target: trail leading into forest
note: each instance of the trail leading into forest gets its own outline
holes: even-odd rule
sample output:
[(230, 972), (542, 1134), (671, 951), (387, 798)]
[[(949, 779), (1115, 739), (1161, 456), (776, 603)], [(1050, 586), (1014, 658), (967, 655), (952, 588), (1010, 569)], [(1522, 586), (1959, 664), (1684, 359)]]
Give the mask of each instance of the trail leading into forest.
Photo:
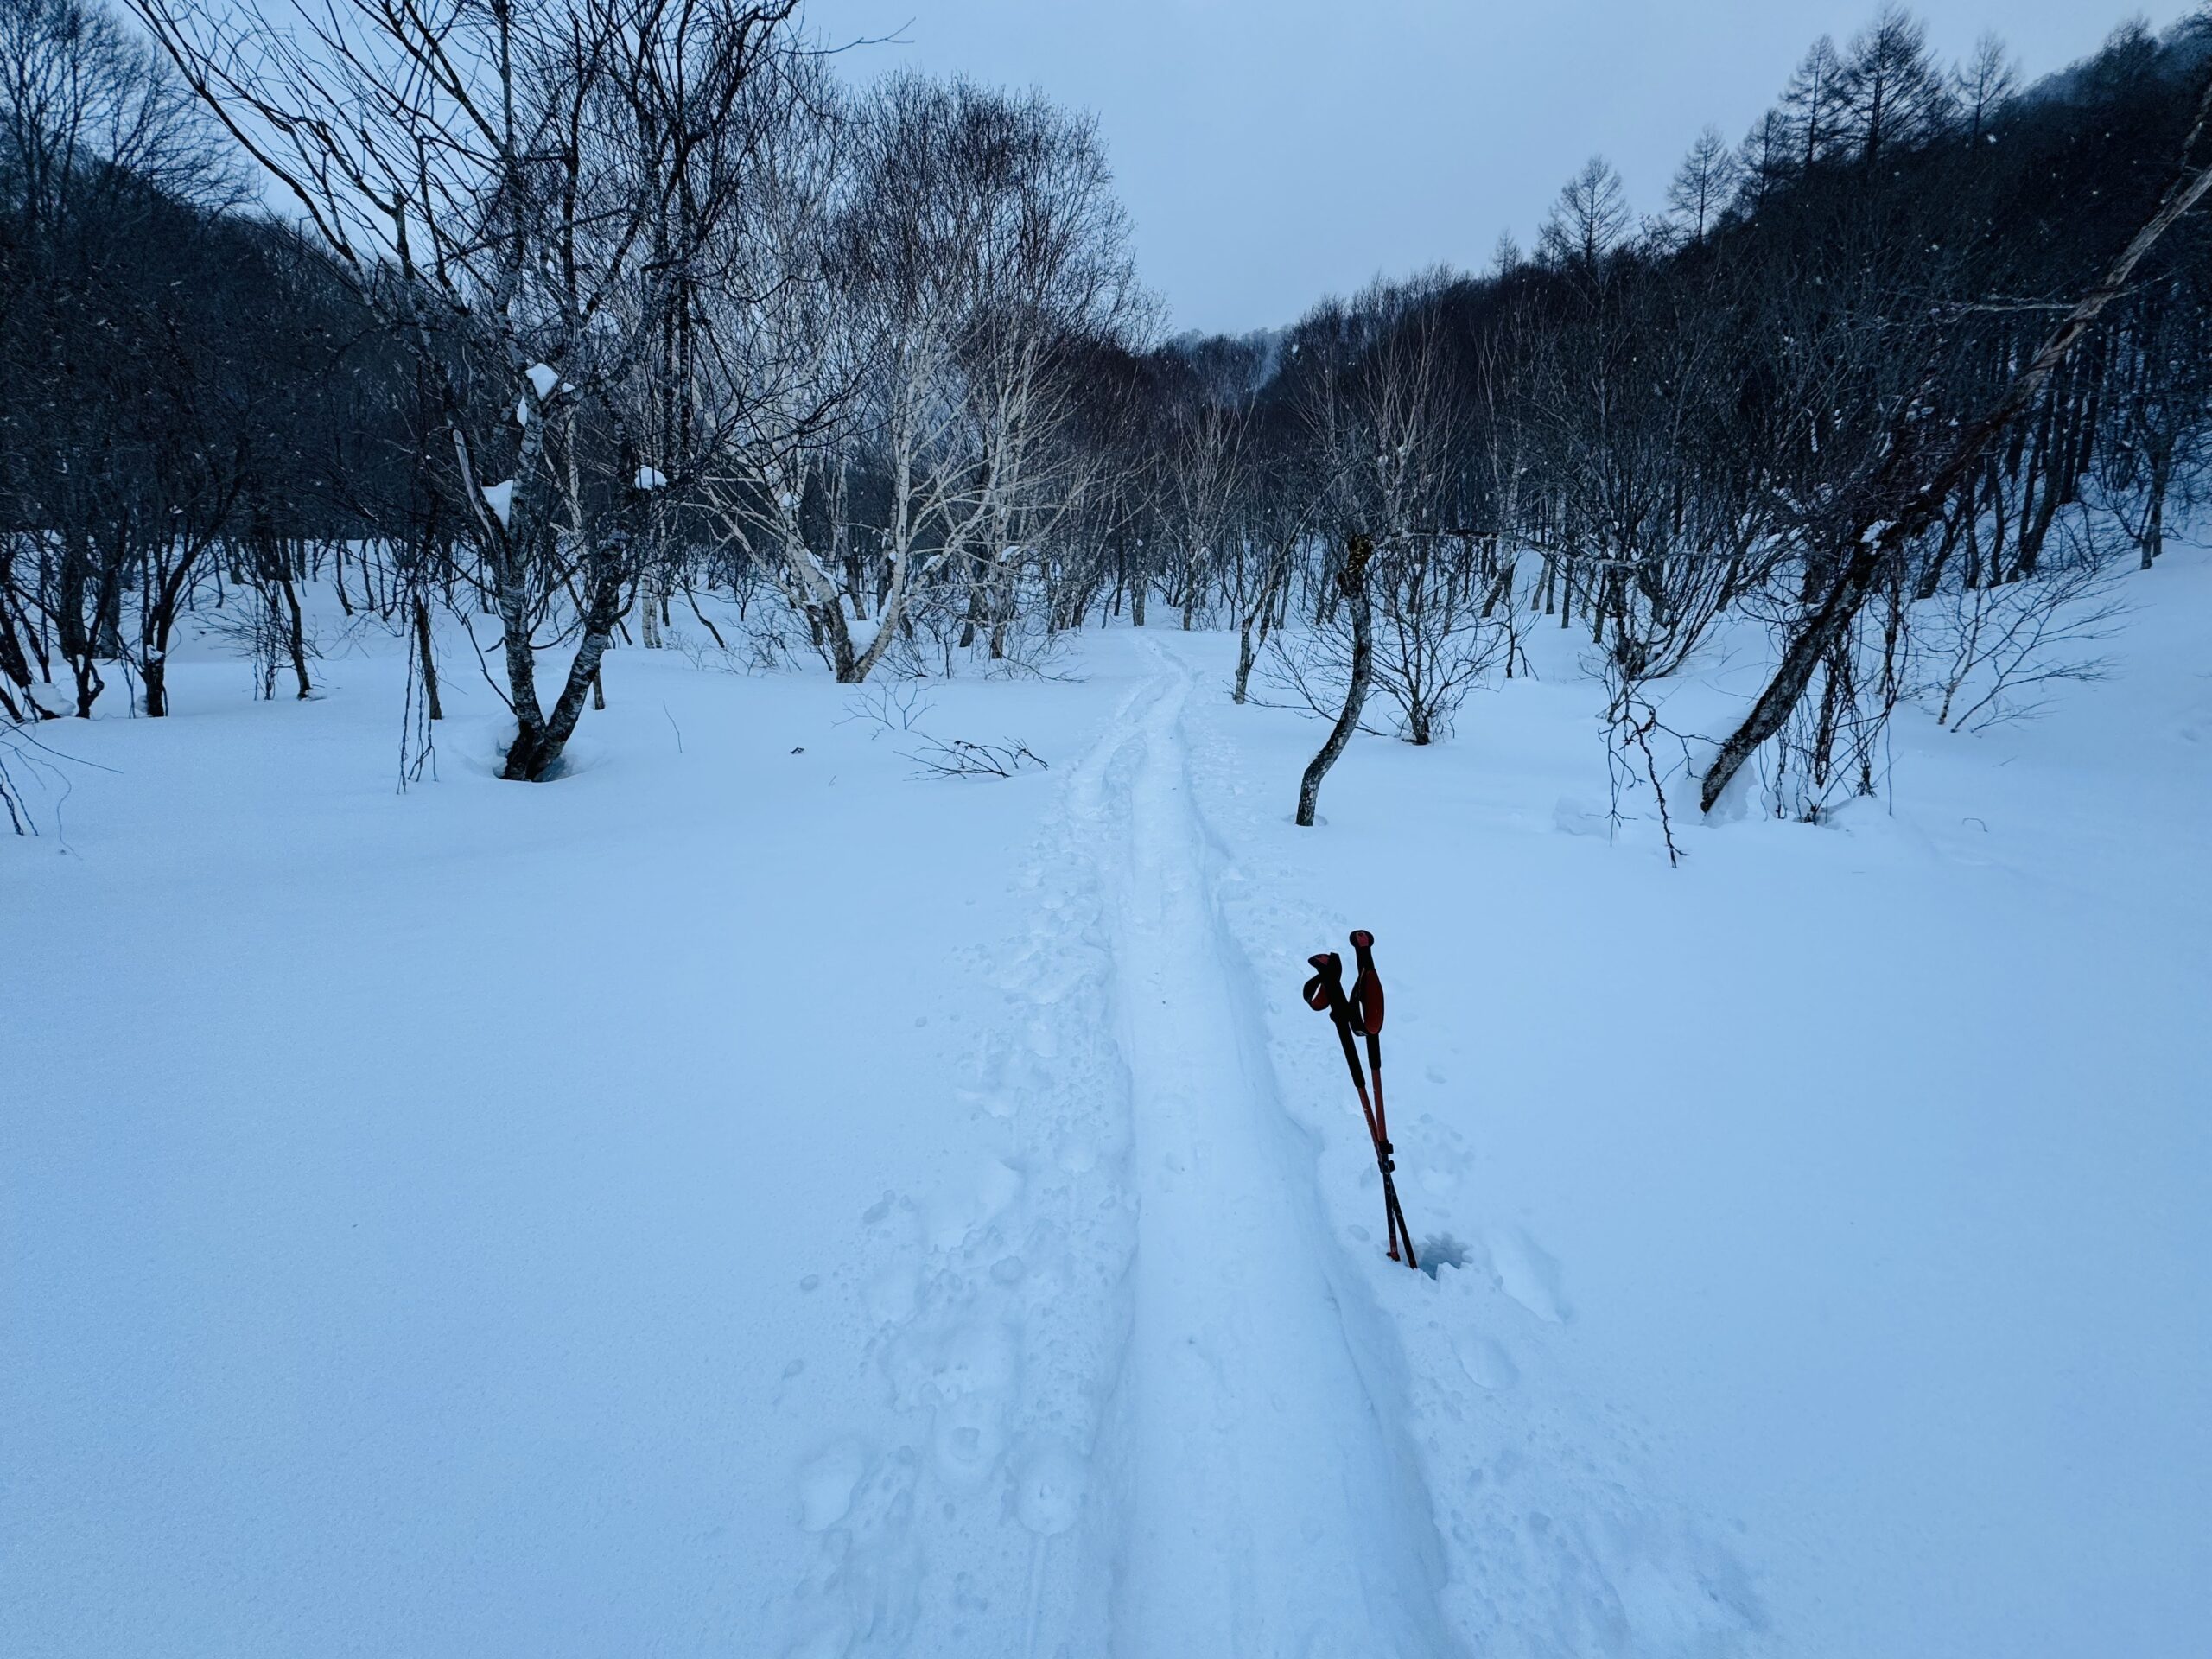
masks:
[(1127, 848), (1102, 847), (1111, 924), (1113, 1000), (1128, 1078), (1136, 1221), (1129, 1338), (1102, 1447), (1102, 1491), (1116, 1537), (1111, 1598), (1115, 1652), (1130, 1656), (1455, 1653), (1438, 1607), (1439, 1550), (1425, 1489), (1371, 1398), (1348, 1334), (1343, 1298), (1365, 1294), (1326, 1255), (1334, 1249), (1315, 1187), (1313, 1147), (1281, 1109), (1268, 1056), (1260, 992), (1220, 915), (1210, 869), (1217, 858), (1192, 798), (1183, 720), (1194, 675), (1166, 648), (1149, 643), (1162, 683), (1112, 772), (1126, 799)]

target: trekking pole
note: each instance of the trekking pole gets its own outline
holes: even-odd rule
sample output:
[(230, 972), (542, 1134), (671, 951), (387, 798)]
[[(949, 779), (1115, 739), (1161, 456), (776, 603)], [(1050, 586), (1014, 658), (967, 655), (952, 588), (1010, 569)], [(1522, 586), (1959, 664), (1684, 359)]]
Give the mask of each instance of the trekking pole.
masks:
[(1301, 992), (1309, 1007), (1328, 1013), (1337, 1030), (1346, 1063), (1370, 1131), (1383, 1186), (1389, 1257), (1399, 1260), (1399, 1243), (1402, 1238), (1408, 1266), (1417, 1267), (1410, 1236), (1395, 1187), (1393, 1150), (1382, 1128), (1370, 1096), (1354, 1040), (1355, 1021), (1342, 984), (1342, 962), (1337, 952), (1314, 954), (1308, 962), (1316, 970)]
[[(1385, 1156), (1394, 1154), (1388, 1128), (1380, 1040), (1386, 1010), (1382, 987), (1372, 956), (1374, 938), (1370, 931), (1359, 928), (1350, 934), (1357, 970), (1349, 1000), (1354, 1030), (1363, 1033), (1372, 1093), (1376, 1136)], [(1410, 1262), (1414, 1249), (1400, 1210), (1395, 1219)], [(1395, 1202), (1394, 1186), (1390, 1195), (1394, 1206)]]
[[(1395, 1151), (1380, 1110), (1380, 1095), (1370, 1097), (1353, 1040), (1354, 1034), (1363, 1034), (1362, 1022), (1343, 992), (1341, 959), (1333, 952), (1310, 958), (1318, 973), (1306, 989), (1309, 1005), (1329, 1011), (1338, 1031), (1343, 1052), (1370, 1130), (1384, 1190), (1388, 1255), (1397, 1261), (1402, 1240), (1408, 1266), (1417, 1266), (1410, 1235), (1395, 1186)], [(1370, 1052), (1379, 1056), (1379, 1048), (1370, 1036)]]

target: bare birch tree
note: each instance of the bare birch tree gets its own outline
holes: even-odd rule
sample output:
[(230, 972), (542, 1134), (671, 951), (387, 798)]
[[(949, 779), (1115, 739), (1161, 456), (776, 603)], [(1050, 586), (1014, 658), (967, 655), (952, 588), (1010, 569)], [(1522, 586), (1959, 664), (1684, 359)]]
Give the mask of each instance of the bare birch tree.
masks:
[(1141, 325), (1144, 304), (1127, 251), (1128, 228), (1093, 129), (1034, 98), (1014, 99), (959, 81), (944, 86), (902, 76), (881, 87), (861, 124), (860, 175), (843, 250), (867, 359), (868, 439), (889, 479), (881, 551), (890, 571), (877, 639), (897, 621), (919, 577), (959, 583), (962, 644), (984, 640), (993, 658), (1003, 657), (1017, 577), (1039, 531), (1072, 500), (1084, 475), (1075, 452), (1050, 436), (1073, 413), (1073, 350)]
[[(780, 53), (792, 0), (289, 0), (254, 11), (202, 0), (133, 0), (135, 9), (207, 105), (286, 193), (365, 296), (430, 371), (480, 581), (500, 618), (504, 693), (517, 722), (503, 775), (533, 781), (556, 776), (648, 545), (647, 522), (669, 471), (646, 453), (637, 381), (646, 365), (665, 366), (759, 135), (743, 119), (746, 86)], [(566, 646), (570, 657), (550, 704), (540, 695), (537, 655)]]

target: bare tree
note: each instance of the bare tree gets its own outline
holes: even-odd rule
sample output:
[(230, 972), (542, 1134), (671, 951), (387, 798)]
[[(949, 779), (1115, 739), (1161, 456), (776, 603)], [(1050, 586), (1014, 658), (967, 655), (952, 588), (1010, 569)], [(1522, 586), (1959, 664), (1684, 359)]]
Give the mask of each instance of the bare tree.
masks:
[[(228, 465), (236, 429), (212, 404), (222, 396), (207, 316), (206, 228), (211, 214), (236, 200), (237, 176), (199, 105), (148, 43), (86, 0), (15, 0), (0, 10), (0, 518), (10, 526), (0, 598), (0, 674), (16, 685), (16, 704), (29, 714), (91, 713), (106, 683), (102, 663), (147, 671), (147, 712), (165, 712), (163, 669), (168, 632), (222, 515), (206, 485)], [(57, 653), (72, 671), (72, 695), (55, 696), (49, 677)], [(209, 423), (229, 429), (199, 431), (196, 448), (183, 430)], [(135, 628), (127, 613), (138, 599), (150, 601)], [(139, 562), (149, 554), (162, 567), (149, 576)]]
[(1978, 38), (1973, 55), (1953, 73), (1952, 94), (1967, 143), (1980, 144), (1987, 136), (1992, 118), (2017, 89), (2018, 71), (2011, 53), (1999, 35), (1986, 32)]
[(135, 38), (106, 10), (85, 0), (11, 0), (0, 9), (0, 181), (4, 181), (7, 214), (22, 228), (101, 219), (128, 208), (127, 197), (150, 181), (174, 196), (205, 206), (230, 205), (240, 200), (238, 171), (218, 145), (192, 95), (142, 39)]
[(1563, 188), (1540, 230), (1539, 251), (1553, 265), (1594, 278), (1629, 232), (1632, 217), (1618, 172), (1601, 156), (1593, 156)]
[(2096, 320), (2125, 290), (2136, 269), (2171, 227), (2212, 190), (2212, 163), (2200, 154), (2212, 117), (2212, 80), (2208, 79), (2181, 149), (2181, 170), (2153, 212), (1985, 410), (1935, 439), (1923, 435), (1924, 423), (1904, 423), (1877, 470), (1846, 499), (1847, 550), (1793, 632), (1775, 672), (1740, 724), (1719, 746), (1702, 779), (1701, 806), (1709, 813), (1746, 760), (1789, 721), (1820, 663), (1841, 651), (1862, 606), (1906, 547), (1936, 524), (1948, 499), (1980, 464), (1993, 446), (2018, 423)]
[(1366, 571), (1373, 555), (1372, 543), (1356, 532), (1348, 538), (1346, 558), (1334, 578), (1350, 615), (1353, 645), (1343, 708), (1323, 745), (1302, 775), (1295, 817), (1298, 827), (1314, 826), (1320, 786), (1358, 728), (1371, 677), (1372, 661), (1370, 604), (1365, 588)]
[(1870, 166), (1890, 148), (1923, 142), (1949, 119), (1954, 110), (1949, 86), (1927, 50), (1925, 27), (1893, 0), (1887, 0), (1872, 23), (1853, 40), (1842, 76), (1841, 96), (1848, 138), (1860, 163)]
[(957, 583), (959, 643), (983, 643), (994, 660), (1005, 657), (1019, 581), (1044, 537), (1079, 494), (1086, 474), (1078, 451), (1053, 439), (1075, 410), (1072, 369), (1090, 345), (1141, 325), (1145, 308), (1127, 251), (1128, 226), (1094, 130), (1036, 98), (1010, 99), (959, 81), (944, 86), (902, 76), (882, 86), (861, 122), (859, 175), (842, 249), (864, 353), (866, 441), (886, 475), (887, 501), (880, 550), (889, 572), (874, 649), (855, 660), (856, 675), (873, 665), (920, 580)]
[(1737, 190), (1741, 168), (1718, 129), (1709, 125), (1700, 130), (1669, 187), (1667, 203), (1679, 232), (1691, 245), (1701, 245)]
[(1240, 502), (1240, 521), (1224, 585), (1235, 613), (1239, 638), (1237, 663), (1232, 686), (1232, 700), (1241, 707), (1248, 700), (1252, 671), (1261, 653), (1265, 652), (1287, 601), (1288, 588), (1327, 496), (1315, 486), (1312, 471), (1288, 456), (1263, 457), (1250, 473)]
[(1180, 553), (1177, 575), (1183, 629), (1189, 630), (1205, 607), (1216, 572), (1228, 574), (1232, 582), (1252, 563), (1241, 545), (1241, 525), (1235, 510), (1245, 488), (1249, 464), (1249, 409), (1237, 390), (1192, 386), (1168, 414), (1168, 432), (1160, 461), (1166, 483), (1162, 518)]
[[(134, 7), (207, 105), (292, 199), (370, 302), (400, 332), (432, 377), (479, 576), (499, 617), (505, 695), (517, 723), (503, 775), (533, 781), (556, 776), (646, 550), (657, 488), (671, 470), (646, 451), (639, 382), (669, 367), (758, 134), (742, 118), (747, 85), (777, 57), (796, 0), (296, 0), (254, 13), (201, 0), (135, 0)], [(568, 666), (550, 707), (538, 690), (537, 653), (572, 644)]]
[(844, 220), (852, 213), (856, 116), (818, 63), (804, 64), (776, 91), (792, 104), (751, 168), (746, 208), (728, 226), (734, 278), (709, 299), (707, 374), (720, 437), (703, 481), (717, 524), (773, 582), (841, 683), (862, 681), (894, 639), (906, 595), (906, 570), (900, 561), (884, 602), (890, 627), (856, 645), (854, 623), (867, 615), (868, 588), (851, 582), (845, 489), (856, 396), (866, 360), (852, 312), (852, 268), (837, 246)]
[(1791, 77), (1781, 99), (1777, 112), (1797, 169), (1808, 169), (1833, 153), (1837, 145), (1849, 97), (1845, 67), (1831, 37), (1824, 35), (1813, 44)]

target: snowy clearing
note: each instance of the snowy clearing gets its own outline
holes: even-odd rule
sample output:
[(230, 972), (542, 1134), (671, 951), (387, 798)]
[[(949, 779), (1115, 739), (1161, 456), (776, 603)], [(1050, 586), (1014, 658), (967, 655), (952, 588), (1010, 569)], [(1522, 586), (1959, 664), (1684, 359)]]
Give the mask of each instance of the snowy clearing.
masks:
[[(321, 701), (253, 702), (246, 665), (180, 646), (168, 721), (106, 718), (48, 728), (80, 766), (47, 836), (0, 843), (10, 925), (54, 947), (18, 970), (0, 1020), (20, 1090), (0, 1123), (6, 1367), (0, 1369), (0, 1649), (26, 1655), (2185, 1654), (2212, 1618), (2212, 1322), (2206, 1306), (2212, 683), (2202, 642), (2212, 564), (2175, 552), (2107, 683), (2071, 689), (2049, 719), (1968, 738), (1900, 721), (1892, 817), (1866, 803), (1834, 825), (1692, 825), (1676, 872), (1641, 818), (1609, 846), (1596, 696), (1562, 635), (1432, 751), (1363, 737), (1330, 780), (1319, 831), (1287, 821), (1314, 722), (1227, 701), (1235, 639), (1157, 628), (1086, 634), (1050, 680), (931, 685), (930, 734), (1023, 743), (1052, 764), (1003, 779), (930, 780), (823, 677), (715, 673), (673, 652), (619, 651), (559, 785), (500, 785), (497, 701), (454, 672), (434, 781), (393, 792), (403, 664), (388, 639), (322, 664)], [(1400, 1191), (1434, 1275), (1383, 1260), (1374, 1165), (1326, 1024), (1298, 1000), (1304, 957), (1370, 926), (1386, 976)], [(1741, 697), (1718, 658), (1677, 697)]]

